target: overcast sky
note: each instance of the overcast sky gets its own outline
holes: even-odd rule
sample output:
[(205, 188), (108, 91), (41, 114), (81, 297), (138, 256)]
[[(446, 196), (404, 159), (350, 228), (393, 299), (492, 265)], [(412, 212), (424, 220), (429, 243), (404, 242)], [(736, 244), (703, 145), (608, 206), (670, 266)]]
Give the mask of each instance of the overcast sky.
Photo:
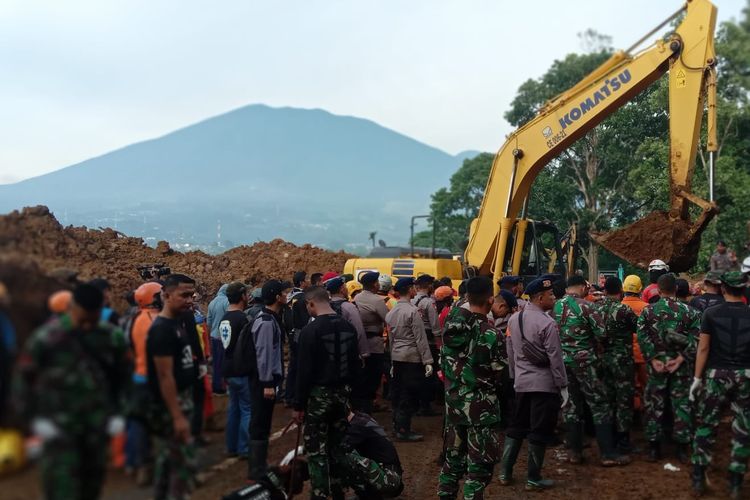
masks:
[[(325, 109), (334, 113), (367, 118), (453, 154), (468, 149), (496, 151), (511, 129), (502, 117), (520, 84), (527, 79), (541, 76), (554, 59), (582, 49), (577, 33), (589, 28), (613, 36), (614, 46), (624, 49), (680, 7), (682, 0), (369, 0), (301, 0), (289, 1), (215, 0), (96, 0), (0, 0), (0, 183), (11, 182), (48, 172), (141, 140), (156, 137), (208, 117), (251, 103)], [(717, 0), (720, 21), (738, 17), (746, 0)]]

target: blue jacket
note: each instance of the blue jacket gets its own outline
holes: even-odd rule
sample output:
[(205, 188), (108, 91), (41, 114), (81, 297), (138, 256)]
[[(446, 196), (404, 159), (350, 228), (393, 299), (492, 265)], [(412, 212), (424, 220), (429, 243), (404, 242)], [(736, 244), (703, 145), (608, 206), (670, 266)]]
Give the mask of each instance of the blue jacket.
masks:
[(229, 284), (223, 284), (220, 288), (216, 297), (210, 302), (208, 307), (207, 322), (208, 327), (210, 330), (210, 337), (214, 339), (220, 339), (219, 328), (222, 319), (228, 308), (229, 304), (226, 293)]

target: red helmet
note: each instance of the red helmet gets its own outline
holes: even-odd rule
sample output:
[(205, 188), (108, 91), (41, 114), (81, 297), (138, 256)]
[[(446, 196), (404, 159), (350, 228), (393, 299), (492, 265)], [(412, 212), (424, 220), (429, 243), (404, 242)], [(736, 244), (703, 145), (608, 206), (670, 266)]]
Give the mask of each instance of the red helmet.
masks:
[(134, 297), (136, 302), (140, 308), (145, 308), (154, 305), (158, 297), (162, 290), (162, 285), (155, 282), (147, 282), (138, 287), (135, 291)]

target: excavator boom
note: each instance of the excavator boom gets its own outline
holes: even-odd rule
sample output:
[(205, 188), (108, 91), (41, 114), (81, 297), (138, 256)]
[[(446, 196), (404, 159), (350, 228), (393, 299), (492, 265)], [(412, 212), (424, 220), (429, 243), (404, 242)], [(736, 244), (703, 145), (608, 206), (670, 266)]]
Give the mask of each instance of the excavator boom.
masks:
[[(533, 119), (510, 135), (495, 157), (478, 217), (473, 221), (465, 256), (467, 264), (476, 268), (482, 275), (491, 273), (498, 279), (506, 270), (518, 274), (518, 269), (503, 269), (509, 238), (520, 211), (524, 220), (530, 190), (537, 175), (551, 161), (603, 120), (669, 71), (670, 151), (670, 182), (671, 202), (669, 212), (649, 216), (631, 231), (626, 228), (612, 234), (595, 236), (601, 245), (633, 264), (644, 266), (654, 257), (670, 262), (675, 270), (683, 270), (694, 265), (701, 233), (716, 212), (716, 205), (691, 195), (691, 185), (707, 87), (709, 92), (709, 128), (715, 124), (715, 113), (712, 117), (711, 92), (715, 92), (715, 56), (713, 39), (716, 21), (716, 7), (708, 0), (690, 0), (673, 18), (685, 12), (682, 22), (668, 40), (660, 40), (639, 53), (618, 52), (575, 86), (548, 102)], [(689, 203), (699, 204), (704, 214), (691, 224), (688, 211)], [(626, 245), (621, 244), (629, 236), (637, 236), (646, 230), (651, 240), (630, 239)]]

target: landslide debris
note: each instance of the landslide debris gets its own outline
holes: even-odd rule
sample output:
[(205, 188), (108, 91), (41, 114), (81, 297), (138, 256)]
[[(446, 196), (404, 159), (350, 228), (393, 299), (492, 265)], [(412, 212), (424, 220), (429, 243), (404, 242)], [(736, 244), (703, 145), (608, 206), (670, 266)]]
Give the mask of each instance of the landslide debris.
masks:
[[(62, 226), (45, 205), (23, 209), (0, 217), (0, 256), (14, 263), (13, 269), (2, 260), (0, 264), (7, 269), (1, 276), (22, 273), (32, 280), (52, 280), (55, 284), (76, 274), (81, 281), (105, 276), (113, 286), (115, 307), (122, 310), (126, 307), (123, 295), (143, 282), (135, 268), (144, 264), (164, 263), (176, 273), (184, 273), (196, 279), (203, 303), (209, 300), (222, 284), (234, 280), (257, 284), (271, 278), (291, 279), (293, 272), (300, 270), (311, 272), (342, 271), (345, 261), (352, 256), (342, 251), (333, 252), (308, 245), (298, 246), (280, 239), (237, 247), (219, 255), (212, 256), (200, 251), (181, 253), (170, 248), (168, 242), (159, 242), (156, 248), (148, 247), (141, 238), (128, 237), (112, 229), (89, 229), (85, 227)], [(39, 297), (22, 295), (15, 297), (18, 287), (15, 279), (7, 284), (15, 303), (25, 303), (28, 299), (38, 303)]]
[(649, 214), (645, 217), (626, 227), (607, 233), (593, 234), (595, 240), (610, 252), (640, 268), (647, 269), (649, 262), (654, 259), (660, 259), (666, 262), (674, 272), (688, 271), (696, 264), (700, 242), (700, 231), (691, 241), (690, 236), (691, 225), (687, 222), (682, 220), (671, 221), (667, 212), (657, 211)]

